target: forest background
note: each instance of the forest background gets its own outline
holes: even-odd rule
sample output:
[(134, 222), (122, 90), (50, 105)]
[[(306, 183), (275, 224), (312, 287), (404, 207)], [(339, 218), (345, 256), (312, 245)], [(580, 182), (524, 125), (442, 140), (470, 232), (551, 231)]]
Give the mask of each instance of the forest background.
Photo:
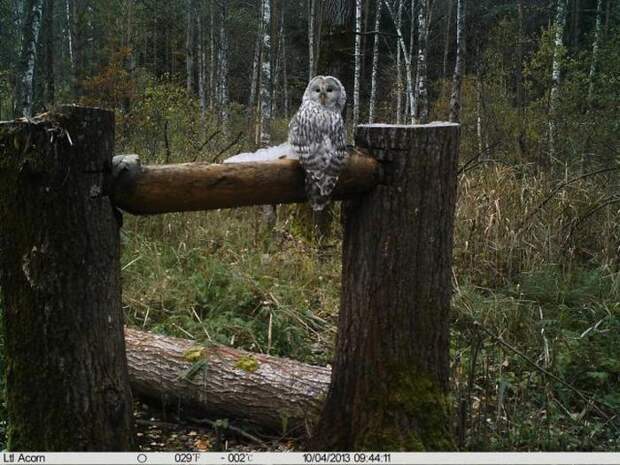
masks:
[[(191, 0), (172, 2), (157, 0), (0, 0), (0, 120), (36, 114), (58, 103), (76, 102), (113, 109), (116, 114), (116, 153), (139, 153), (144, 163), (196, 161), (217, 162), (233, 154), (285, 141), (290, 120), (311, 75), (332, 73), (342, 80), (349, 95), (345, 118), (351, 140), (356, 122), (408, 123), (450, 119), (462, 123), (454, 260), (451, 365), (455, 433), (461, 450), (619, 450), (620, 370), (620, 150), (620, 6), (616, 0), (385, 0)], [(340, 223), (333, 220), (333, 235), (327, 246), (313, 240), (304, 207), (279, 207), (275, 226), (257, 208), (139, 218), (126, 216), (122, 234), (123, 303), (129, 325), (182, 337), (214, 342), (327, 365), (332, 358), (339, 301), (340, 263)]]

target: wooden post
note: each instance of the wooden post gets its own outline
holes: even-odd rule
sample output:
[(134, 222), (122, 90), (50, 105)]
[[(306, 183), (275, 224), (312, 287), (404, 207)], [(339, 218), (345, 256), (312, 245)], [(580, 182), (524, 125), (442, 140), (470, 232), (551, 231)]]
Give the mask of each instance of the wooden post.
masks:
[(55, 111), (30, 120), (0, 123), (0, 282), (4, 317), (9, 449), (37, 451), (130, 451), (134, 443), (131, 399), (123, 334), (119, 255), (119, 228), (109, 199), (102, 195), (104, 176), (111, 168), (114, 134), (114, 116), (112, 112), (91, 108), (64, 106)]
[(449, 351), (448, 318), (451, 289), (451, 262), (456, 191), (459, 126), (450, 122), (412, 126), (374, 125), (357, 126), (356, 143), (381, 159), (387, 182), (345, 204), (343, 211), (344, 223), (342, 294), (335, 358), (329, 392), (311, 447), (317, 450), (449, 450), (454, 448), (449, 411), (448, 388)]

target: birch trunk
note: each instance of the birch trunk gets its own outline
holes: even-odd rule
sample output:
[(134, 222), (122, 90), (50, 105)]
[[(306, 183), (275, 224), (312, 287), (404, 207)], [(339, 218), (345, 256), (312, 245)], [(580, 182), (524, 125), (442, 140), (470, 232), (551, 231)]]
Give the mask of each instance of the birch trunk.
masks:
[(214, 0), (211, 0), (210, 3), (209, 13), (210, 19), (209, 42), (209, 51), (210, 55), (209, 62), (209, 110), (213, 112), (215, 97), (215, 88), (216, 88), (214, 79), (215, 75), (215, 37), (214, 4)]
[(355, 5), (355, 48), (354, 52), (355, 56), (354, 83), (353, 108), (353, 128), (355, 129), (359, 121), (359, 114), (360, 112), (359, 103), (361, 64), (361, 38), (362, 16), (362, 0), (356, 0)]
[[(396, 90), (396, 123), (400, 124), (402, 120), (402, 103), (403, 85), (402, 81), (401, 58), (401, 50), (400, 45), (397, 40), (396, 51), (396, 83), (397, 81)], [(396, 28), (400, 30), (402, 26), (402, 16), (403, 0), (398, 0), (397, 7)]]
[(226, 137), (228, 134), (228, 122), (229, 118), (228, 107), (228, 47), (225, 23), (227, 14), (226, 9), (226, 1), (222, 1), (219, 6), (220, 10), (219, 40), (218, 59), (218, 66), (219, 70), (218, 77), (218, 99), (220, 119), (222, 130)]
[(261, 58), (261, 46), (263, 29), (262, 18), (262, 9), (259, 15), (259, 20), (255, 43), (250, 89), (250, 93), (248, 101), (248, 107), (249, 111), (248, 116), (248, 123), (251, 129), (256, 119), (256, 107), (255, 109), (256, 96), (259, 84), (259, 70)]
[(589, 110), (592, 104), (594, 92), (594, 80), (596, 71), (600, 41), (602, 18), (602, 0), (597, 0), (596, 18), (594, 36), (592, 48), (592, 53), (591, 64), (589, 74), (589, 83), (587, 99), (588, 109)]
[(314, 43), (315, 37), (314, 31), (314, 27), (316, 20), (316, 0), (309, 0), (309, 5), (310, 11), (308, 27), (309, 51), (309, 74), (308, 78), (309, 82), (314, 76), (315, 70)]
[(428, 38), (429, 25), (428, 22), (428, 0), (422, 0), (420, 3), (418, 18), (418, 24), (419, 28), (418, 41), (417, 73), (416, 86), (416, 93), (414, 109), (414, 118), (417, 123), (426, 123), (428, 119), (428, 100), (427, 77), (427, 60)]
[(376, 7), (374, 31), (373, 58), (372, 64), (371, 81), (371, 93), (369, 105), (369, 124), (373, 124), (374, 120), (376, 97), (377, 76), (379, 57), (379, 36), (381, 12), (381, 0), (376, 0)]
[[(413, 75), (413, 57), (414, 53), (416, 25), (417, 21), (416, 10), (416, 4), (415, 0), (411, 0), (411, 15), (410, 34), (409, 53), (410, 61), (408, 66), (407, 71), (412, 77), (412, 81), (415, 82)], [(413, 92), (408, 96), (407, 103), (408, 105), (407, 110), (408, 114), (413, 115), (413, 108), (415, 104), (415, 93)]]
[(67, 49), (71, 68), (72, 78), (75, 70), (75, 63), (73, 50), (72, 37), (72, 33), (71, 10), (69, 0), (65, 0), (65, 18), (66, 20), (65, 27), (67, 42)]
[(564, 31), (566, 23), (566, 0), (557, 0), (556, 14), (554, 26), (554, 50), (552, 66), (552, 79), (550, 95), (549, 122), (549, 154), (551, 159), (554, 159), (556, 155), (556, 141), (557, 133), (556, 121), (559, 104), (560, 92), (561, 66), (561, 62), (564, 52)]
[(202, 9), (197, 16), (197, 46), (198, 68), (198, 87), (200, 103), (201, 120), (201, 124), (203, 131), (205, 128), (207, 104), (206, 93), (206, 58), (204, 42), (204, 28), (202, 14)]
[(18, 97), (16, 101), (16, 116), (24, 116), (28, 117), (32, 116), (33, 83), (36, 53), (42, 18), (43, 0), (28, 0), (25, 6), (25, 13), (26, 17), (23, 23), (22, 42), (20, 65), (19, 80), (17, 90)]
[(262, 50), (260, 90), (261, 107), (260, 112), (261, 140), (261, 145), (265, 147), (269, 145), (271, 141), (271, 87), (272, 83), (271, 66), (271, 0), (262, 0), (262, 22), (263, 26), (262, 43)]
[(283, 107), (284, 117), (288, 120), (289, 107), (288, 103), (287, 68), (286, 39), (285, 26), (285, 5), (282, 5), (281, 18), (280, 45), (280, 52), (282, 63), (282, 80), (283, 102)]
[[(412, 67), (411, 62), (412, 57), (407, 51), (404, 41), (402, 33), (400, 27), (396, 27), (398, 39), (405, 62), (406, 67), (407, 71), (406, 75), (407, 85), (407, 90), (408, 98), (413, 101), (415, 99), (413, 87), (412, 71)], [(396, 20), (393, 12), (391, 6), (387, 0), (383, 0), (383, 3), (386, 7), (394, 24), (397, 25)], [(413, 121), (413, 105), (409, 115), (411, 121)]]
[(457, 4), (456, 25), (456, 54), (450, 102), (450, 108), (449, 121), (454, 122), (459, 122), (460, 117), (462, 77), (464, 46), (464, 29), (465, 25), (464, 10), (464, 4), (465, 0), (456, 0)]

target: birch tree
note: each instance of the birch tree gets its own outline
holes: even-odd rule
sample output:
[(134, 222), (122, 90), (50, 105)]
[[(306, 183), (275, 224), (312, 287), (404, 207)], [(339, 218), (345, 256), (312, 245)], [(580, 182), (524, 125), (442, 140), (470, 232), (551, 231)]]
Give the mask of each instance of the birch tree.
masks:
[(371, 125), (374, 121), (376, 97), (377, 78), (379, 58), (379, 36), (380, 28), (381, 10), (382, 0), (376, 0), (376, 6), (374, 32), (373, 55), (372, 61), (371, 82), (371, 92), (369, 106), (369, 116), (368, 121)]
[(566, 0), (557, 0), (556, 12), (554, 26), (554, 49), (552, 67), (549, 115), (548, 131), (549, 141), (549, 152), (551, 159), (555, 158), (556, 152), (556, 131), (557, 133), (556, 120), (558, 111), (560, 94), (561, 62), (564, 52), (564, 31), (566, 23)]
[(43, 8), (43, 0), (27, 0), (25, 7), (25, 20), (23, 23), (22, 42), (17, 91), (16, 107), (15, 112), (16, 116), (23, 116), (28, 117), (32, 116), (33, 82), (38, 41), (42, 18)]
[(261, 58), (261, 52), (263, 36), (263, 21), (262, 2), (260, 8), (255, 43), (251, 78), (250, 83), (250, 92), (248, 102), (248, 124), (253, 125), (255, 121), (256, 111), (255, 103), (259, 84), (259, 70)]
[(314, 28), (316, 21), (316, 0), (309, 0), (309, 6), (310, 12), (308, 21), (308, 25), (309, 63), (308, 80), (310, 81), (314, 75), (316, 67), (315, 64), (314, 50), (315, 34)]
[(262, 0), (262, 22), (263, 26), (262, 43), (262, 51), (260, 89), (260, 97), (261, 101), (260, 108), (261, 146), (268, 146), (271, 141), (271, 90), (272, 81), (271, 68), (271, 0)]
[(355, 129), (359, 121), (359, 111), (360, 113), (359, 103), (361, 64), (361, 43), (362, 9), (362, 0), (356, 0), (355, 7), (355, 48), (354, 52), (355, 56), (354, 84), (353, 107), (353, 128)]
[(225, 25), (227, 14), (226, 8), (227, 2), (222, 0), (219, 5), (219, 13), (220, 17), (219, 32), (218, 65), (218, 80), (217, 84), (218, 88), (217, 92), (221, 127), (225, 136), (228, 136), (228, 122), (229, 118), (228, 107), (228, 39)]
[(197, 45), (196, 49), (198, 62), (197, 64), (198, 72), (198, 90), (200, 103), (201, 121), (202, 128), (205, 129), (206, 113), (207, 108), (206, 85), (206, 50), (204, 39), (204, 35), (203, 12), (201, 7), (196, 19), (197, 29), (196, 33)]
[(210, 26), (209, 31), (209, 52), (210, 56), (209, 61), (209, 110), (213, 111), (216, 90), (215, 79), (215, 69), (216, 65), (215, 56), (215, 9), (214, 0), (210, 0), (209, 9)]
[(419, 123), (426, 123), (428, 119), (428, 100), (427, 77), (427, 61), (428, 39), (429, 23), (428, 19), (429, 7), (429, 0), (421, 0), (418, 15), (418, 43), (417, 72), (414, 107), (414, 119)]
[(456, 0), (456, 53), (450, 101), (450, 107), (449, 120), (452, 122), (459, 122), (461, 103), (461, 93), (464, 46), (464, 29), (465, 25), (464, 6), (465, 0)]
[[(408, 99), (413, 102), (415, 98), (414, 94), (412, 72), (412, 56), (407, 51), (403, 37), (403, 35), (400, 27), (396, 26), (397, 22), (390, 4), (389, 4), (388, 0), (382, 0), (396, 28), (398, 42), (401, 48), (405, 62), (407, 71), (406, 75), (407, 89)], [(409, 118), (412, 122), (414, 117), (413, 109), (415, 105), (411, 105)]]
[[(402, 78), (401, 55), (400, 43), (397, 40), (396, 49), (396, 121), (397, 125), (401, 123), (402, 113), (402, 101), (403, 87)], [(402, 30), (402, 20), (403, 0), (398, 0), (397, 5), (397, 14), (395, 23), (397, 29)]]

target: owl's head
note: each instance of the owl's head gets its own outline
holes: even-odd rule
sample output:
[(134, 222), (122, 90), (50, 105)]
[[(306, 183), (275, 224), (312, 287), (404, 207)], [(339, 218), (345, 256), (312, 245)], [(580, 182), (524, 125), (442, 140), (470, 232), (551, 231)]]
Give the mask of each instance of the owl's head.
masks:
[(311, 79), (306, 89), (303, 97), (303, 101), (312, 100), (332, 110), (342, 112), (346, 102), (346, 93), (343, 85), (338, 79), (332, 76), (323, 76), (319, 75)]

